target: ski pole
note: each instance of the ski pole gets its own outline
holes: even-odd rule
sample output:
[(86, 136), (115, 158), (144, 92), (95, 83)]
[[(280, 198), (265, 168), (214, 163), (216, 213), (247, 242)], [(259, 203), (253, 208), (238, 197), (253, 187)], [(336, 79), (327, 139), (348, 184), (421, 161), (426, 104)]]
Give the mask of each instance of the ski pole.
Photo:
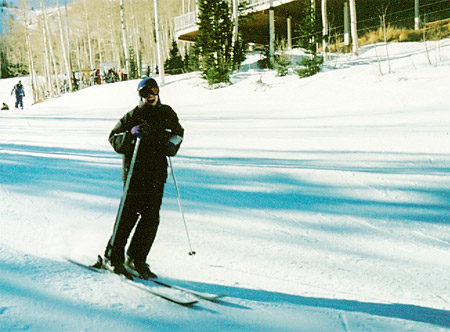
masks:
[(112, 236), (110, 240), (110, 247), (114, 246), (115, 241), (119, 225), (120, 221), (121, 222), (123, 211), (128, 194), (128, 190), (131, 182), (131, 179), (136, 161), (138, 151), (141, 139), (140, 137), (137, 137), (134, 149), (133, 154), (128, 173), (124, 187), (122, 199), (121, 199), (114, 227)]
[(174, 183), (174, 184), (176, 191), (179, 209), (182, 217), (186, 233), (190, 251), (188, 254), (192, 256), (196, 254), (196, 253), (197, 252), (193, 251), (189, 235), (187, 224), (184, 215), (181, 202), (181, 199), (178, 187), (175, 176), (174, 169), (172, 164), (171, 157), (168, 157), (169, 162)]

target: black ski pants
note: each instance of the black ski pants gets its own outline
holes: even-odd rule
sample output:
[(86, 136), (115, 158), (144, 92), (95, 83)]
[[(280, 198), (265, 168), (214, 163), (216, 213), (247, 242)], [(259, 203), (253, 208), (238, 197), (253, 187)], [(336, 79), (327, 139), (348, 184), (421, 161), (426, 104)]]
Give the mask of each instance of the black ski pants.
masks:
[(130, 235), (133, 229), (135, 228), (132, 238), (127, 250), (127, 255), (137, 262), (145, 262), (155, 239), (160, 220), (159, 213), (162, 202), (164, 187), (164, 183), (153, 185), (152, 192), (140, 194), (131, 193), (127, 195), (123, 209), (122, 216), (120, 220), (116, 216), (116, 222), (114, 228), (115, 231), (109, 241), (105, 254), (113, 263), (120, 263), (124, 262), (124, 251)]

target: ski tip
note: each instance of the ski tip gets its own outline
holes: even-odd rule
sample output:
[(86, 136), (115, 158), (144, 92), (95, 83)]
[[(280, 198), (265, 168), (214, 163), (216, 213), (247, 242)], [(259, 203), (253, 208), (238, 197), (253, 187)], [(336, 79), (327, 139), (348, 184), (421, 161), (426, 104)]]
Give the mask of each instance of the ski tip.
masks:
[(183, 303), (178, 303), (184, 306), (190, 307), (193, 306), (199, 302), (195, 300), (193, 301), (191, 301)]

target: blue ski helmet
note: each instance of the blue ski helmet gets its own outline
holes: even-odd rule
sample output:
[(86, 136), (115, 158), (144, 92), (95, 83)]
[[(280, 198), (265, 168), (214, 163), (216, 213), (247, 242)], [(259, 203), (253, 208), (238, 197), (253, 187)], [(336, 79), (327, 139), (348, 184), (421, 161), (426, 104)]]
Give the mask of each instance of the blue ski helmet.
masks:
[(158, 95), (159, 93), (159, 88), (157, 82), (153, 78), (147, 77), (149, 78), (145, 78), (139, 82), (137, 90), (139, 94), (140, 97), (146, 97), (150, 94)]

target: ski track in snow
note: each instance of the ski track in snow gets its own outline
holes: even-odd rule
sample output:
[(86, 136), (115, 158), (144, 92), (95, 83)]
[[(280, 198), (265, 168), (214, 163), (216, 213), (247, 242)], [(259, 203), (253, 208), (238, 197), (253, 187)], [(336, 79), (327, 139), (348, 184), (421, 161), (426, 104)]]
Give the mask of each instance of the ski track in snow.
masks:
[[(218, 303), (201, 302), (192, 309), (180, 307), (128, 286), (113, 276), (91, 273), (63, 261), (65, 256), (90, 264), (101, 254), (111, 232), (122, 189), (120, 157), (111, 150), (106, 137), (118, 119), (136, 103), (136, 81), (97, 86), (32, 106), (25, 97), (26, 110), (1, 112), (0, 133), (0, 331), (362, 331), (450, 331), (450, 217), (450, 157), (448, 79), (450, 72), (450, 40), (427, 44), (431, 53), (439, 51), (439, 62), (430, 66), (421, 43), (389, 44), (392, 74), (380, 74), (386, 67), (382, 47), (365, 46), (358, 57), (344, 55), (331, 59), (319, 75), (301, 80), (293, 74), (280, 79), (271, 71), (243, 71), (232, 75), (233, 85), (210, 91), (196, 73), (167, 77), (167, 84), (161, 90), (161, 98), (176, 110), (187, 133), (180, 153), (173, 160), (189, 230), (196, 256), (190, 257), (172, 180), (168, 179), (157, 239), (148, 260), (154, 270), (170, 283), (200, 291), (228, 295)], [(17, 79), (0, 80), (0, 99), (14, 105), (9, 93)], [(26, 88), (30, 92), (29, 78), (23, 78)]]

